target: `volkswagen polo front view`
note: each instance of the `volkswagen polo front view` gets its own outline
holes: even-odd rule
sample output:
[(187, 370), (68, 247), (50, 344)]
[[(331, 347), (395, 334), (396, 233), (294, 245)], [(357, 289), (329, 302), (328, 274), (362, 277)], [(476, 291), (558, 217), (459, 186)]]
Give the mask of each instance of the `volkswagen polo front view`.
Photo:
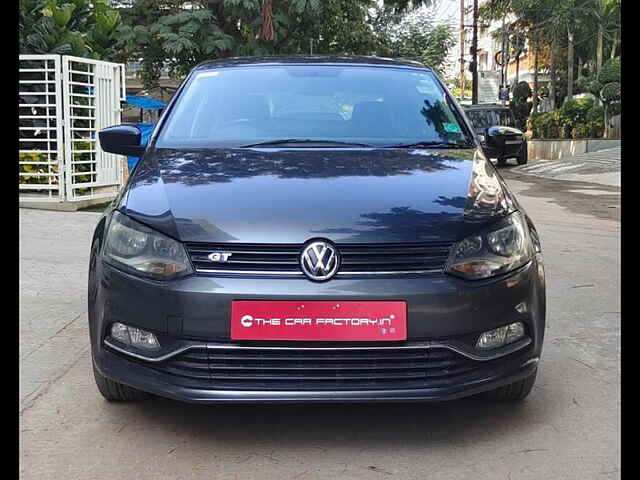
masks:
[(189, 402), (351, 402), (447, 400), (481, 393), (493, 399), (521, 400), (533, 387), (542, 348), (545, 324), (545, 282), (539, 239), (533, 224), (486, 156), (464, 113), (435, 73), (418, 63), (378, 58), (313, 57), (228, 59), (203, 63), (190, 73), (163, 114), (145, 148), (140, 146), (140, 131), (128, 124), (104, 129), (99, 134), (102, 151), (141, 157), (126, 185), (100, 219), (93, 236), (88, 285), (90, 339), (96, 385), (107, 400), (134, 400), (149, 393)]

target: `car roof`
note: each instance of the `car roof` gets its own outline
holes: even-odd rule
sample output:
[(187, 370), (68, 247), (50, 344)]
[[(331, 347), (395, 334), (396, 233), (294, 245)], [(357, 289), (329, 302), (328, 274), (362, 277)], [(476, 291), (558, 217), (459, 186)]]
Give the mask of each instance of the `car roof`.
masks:
[(403, 67), (422, 68), (420, 69), (431, 70), (423, 64), (417, 61), (399, 58), (390, 58), (371, 56), (340, 56), (318, 55), (291, 55), (289, 56), (270, 56), (238, 57), (226, 58), (211, 60), (203, 62), (196, 66), (194, 70), (205, 70), (213, 68), (255, 65), (275, 65), (298, 64), (336, 64), (366, 66), (380, 66)]

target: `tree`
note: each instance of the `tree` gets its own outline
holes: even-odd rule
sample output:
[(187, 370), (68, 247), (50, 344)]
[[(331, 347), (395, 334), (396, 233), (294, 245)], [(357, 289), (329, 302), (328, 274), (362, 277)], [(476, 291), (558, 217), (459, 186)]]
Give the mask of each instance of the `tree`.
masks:
[[(120, 46), (131, 58), (142, 59), (142, 75), (146, 88), (158, 83), (160, 69), (165, 65), (175, 76), (182, 76), (198, 63), (207, 59), (233, 56), (308, 53), (313, 46), (314, 52), (333, 53), (370, 54), (375, 48), (373, 34), (367, 23), (368, 9), (374, 5), (373, 0), (272, 0), (268, 2), (257, 0), (207, 0), (191, 1), (169, 0), (132, 0), (132, 7), (122, 11), (125, 26)], [(265, 32), (265, 21), (273, 26), (273, 32)]]
[(121, 21), (119, 13), (110, 7), (108, 0), (95, 0), (91, 2), (84, 0), (19, 0), (19, 47), (21, 53), (49, 54), (60, 54), (80, 56), (97, 59), (111, 60), (118, 56), (117, 41)]
[(602, 67), (597, 79), (598, 81), (596, 86), (602, 85), (601, 89), (597, 94), (604, 106), (605, 128), (604, 137), (608, 138), (611, 132), (610, 123), (611, 117), (618, 109), (621, 99), (621, 87), (620, 83), (621, 75), (620, 59), (615, 58), (607, 61)]
[(398, 14), (393, 8), (383, 8), (377, 10), (375, 16), (372, 20), (372, 25), (378, 45), (376, 53), (381, 56), (400, 57), (419, 61), (438, 72), (441, 73), (445, 65), (448, 51), (454, 42), (455, 34), (453, 28), (447, 25), (436, 24), (433, 10), (423, 8), (407, 14)]
[(545, 49), (549, 49), (549, 37), (545, 33), (544, 28), (549, 19), (548, 11), (552, 0), (488, 0), (480, 7), (479, 14), (482, 21), (500, 20), (508, 16), (516, 19), (510, 24), (513, 30), (524, 34), (532, 46), (534, 61), (532, 104), (532, 111), (537, 114), (539, 102), (539, 74), (544, 62), (542, 53)]
[[(342, 54), (371, 54), (380, 50), (379, 40), (371, 26), (370, 11), (376, 7), (376, 0), (130, 0), (130, 6), (121, 10), (124, 26), (121, 33), (119, 47), (125, 56), (142, 60), (142, 77), (145, 87), (149, 88), (158, 84), (161, 68), (166, 67), (177, 77), (183, 76), (194, 66), (205, 59), (236, 56), (309, 53)], [(426, 42), (416, 56), (440, 64), (443, 41), (448, 39), (448, 29), (438, 29), (430, 37), (419, 37)], [(431, 0), (410, 1), (386, 0), (387, 10), (400, 18), (406, 16), (415, 6), (431, 4)], [(418, 33), (414, 30), (413, 38), (418, 39)]]
[(532, 95), (532, 91), (527, 82), (523, 82), (517, 83), (513, 90), (513, 99), (510, 105), (511, 110), (513, 111), (516, 122), (516, 127), (522, 130), (526, 129), (526, 121), (532, 109), (532, 104), (528, 100)]

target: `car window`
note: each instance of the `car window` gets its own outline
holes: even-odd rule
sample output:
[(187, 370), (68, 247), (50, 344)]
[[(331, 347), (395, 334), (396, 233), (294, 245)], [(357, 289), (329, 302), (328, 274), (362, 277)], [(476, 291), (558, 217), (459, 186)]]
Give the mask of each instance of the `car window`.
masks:
[(495, 113), (497, 113), (499, 125), (504, 126), (512, 127), (516, 126), (514, 124), (512, 112), (509, 110), (500, 110)]
[(473, 126), (477, 130), (483, 130), (491, 126), (495, 125), (495, 119), (490, 110), (467, 110), (466, 113)]
[(350, 141), (378, 146), (419, 142), (470, 142), (450, 104), (444, 91), (431, 72), (419, 69), (342, 66), (290, 65), (234, 67), (195, 73), (178, 99), (164, 126), (160, 130), (156, 146), (162, 148), (236, 146), (286, 138)]

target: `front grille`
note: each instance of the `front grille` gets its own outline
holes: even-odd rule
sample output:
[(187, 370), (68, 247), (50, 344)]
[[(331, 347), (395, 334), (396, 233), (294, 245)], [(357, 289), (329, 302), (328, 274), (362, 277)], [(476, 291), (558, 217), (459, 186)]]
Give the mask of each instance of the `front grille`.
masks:
[[(197, 273), (212, 275), (265, 275), (303, 277), (298, 260), (304, 245), (296, 244), (219, 244), (187, 243), (186, 248)], [(336, 245), (343, 259), (337, 275), (342, 276), (409, 274), (419, 274), (441, 271), (445, 264), (452, 244), (448, 242), (434, 242), (426, 244), (351, 244)], [(232, 254), (226, 262), (214, 262), (207, 257), (213, 252), (224, 252)]]
[(423, 346), (343, 349), (338, 348), (272, 349), (258, 347), (246, 348), (216, 348), (212, 346), (189, 350), (154, 366), (154, 368), (173, 375), (177, 383), (197, 384), (202, 388), (219, 389), (268, 390), (355, 390), (380, 389), (441, 388), (458, 384), (477, 378), (488, 362), (475, 361), (443, 347), (427, 348)]

